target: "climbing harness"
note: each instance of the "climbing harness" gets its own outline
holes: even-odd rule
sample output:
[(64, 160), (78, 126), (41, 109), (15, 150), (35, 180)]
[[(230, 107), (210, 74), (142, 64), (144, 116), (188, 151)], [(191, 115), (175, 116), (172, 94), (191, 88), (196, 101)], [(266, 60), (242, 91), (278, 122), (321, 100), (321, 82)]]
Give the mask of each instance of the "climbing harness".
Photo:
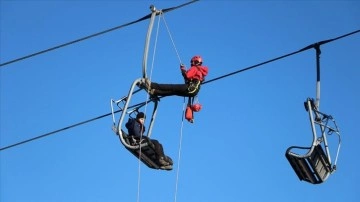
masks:
[(187, 89), (189, 94), (192, 94), (198, 92), (200, 90), (200, 86), (201, 82), (200, 80), (192, 80), (194, 81), (189, 81), (189, 84), (188, 89)]
[[(330, 175), (336, 170), (336, 165), (340, 149), (341, 140), (339, 128), (336, 124), (335, 120), (332, 116), (319, 111), (320, 101), (320, 56), (321, 52), (319, 43), (313, 45), (316, 51), (316, 69), (317, 73), (316, 92), (316, 100), (309, 98), (304, 103), (305, 108), (309, 115), (309, 118), (313, 135), (313, 141), (311, 147), (306, 147), (292, 146), (287, 149), (285, 155), (297, 175), (299, 179), (314, 184), (320, 184), (327, 180)], [(333, 163), (332, 161), (327, 137), (335, 133), (338, 137), (338, 145), (337, 147), (335, 160)], [(294, 152), (294, 150), (307, 150), (306, 154), (299, 154)]]

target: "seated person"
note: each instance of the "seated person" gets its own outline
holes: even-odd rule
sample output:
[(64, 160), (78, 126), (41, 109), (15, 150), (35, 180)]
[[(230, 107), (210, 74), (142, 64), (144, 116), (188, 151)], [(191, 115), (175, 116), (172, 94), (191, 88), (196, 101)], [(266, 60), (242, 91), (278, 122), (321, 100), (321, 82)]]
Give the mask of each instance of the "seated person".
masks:
[(171, 170), (172, 168), (173, 163), (171, 158), (167, 156), (165, 156), (162, 144), (158, 141), (154, 139), (151, 139), (145, 136), (141, 136), (144, 134), (145, 130), (144, 121), (145, 123), (145, 115), (143, 112), (139, 112), (136, 117), (136, 119), (130, 118), (128, 122), (125, 125), (128, 130), (129, 135), (139, 139), (141, 137), (145, 138), (149, 141), (154, 144), (154, 148), (156, 155), (156, 157), (161, 169), (164, 169)]

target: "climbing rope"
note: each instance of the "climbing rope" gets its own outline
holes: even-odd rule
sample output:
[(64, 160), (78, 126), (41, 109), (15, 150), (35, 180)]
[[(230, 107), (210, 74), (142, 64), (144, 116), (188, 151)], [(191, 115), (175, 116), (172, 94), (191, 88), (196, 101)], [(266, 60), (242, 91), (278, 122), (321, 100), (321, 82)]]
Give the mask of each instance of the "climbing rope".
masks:
[[(184, 121), (184, 116), (186, 107), (186, 103), (185, 98), (184, 96), (182, 115), (182, 119), (180, 131), (179, 143), (178, 156), (177, 165), (176, 178), (175, 185), (174, 202), (178, 201), (177, 200), (178, 186), (180, 167), (181, 154), (182, 142), (183, 133)], [(182, 61), (178, 50), (177, 49), (173, 38), (168, 25), (167, 24), (164, 13), (161, 13), (160, 17), (162, 17), (167, 31), (168, 33), (174, 49), (178, 59), (179, 63), (182, 64)]]
[(180, 64), (182, 64), (182, 61), (178, 51), (176, 47), (175, 43), (173, 39), (169, 28), (166, 22), (164, 13), (161, 13), (160, 17), (162, 17), (168, 33), (172, 43), (173, 47), (175, 51)]
[[(156, 34), (154, 43), (154, 47), (153, 49), (151, 65), (149, 79), (151, 80), (154, 67), (155, 58), (157, 45), (158, 38), (159, 32), (160, 22), (160, 18), (157, 24)], [(137, 202), (139, 202), (140, 198), (140, 194), (141, 176), (141, 163), (142, 147), (140, 147), (139, 150), (138, 167), (138, 185), (137, 198)], [(145, 115), (147, 111), (148, 102), (146, 102), (150, 97), (150, 95), (148, 94), (146, 94), (146, 98), (145, 103), (144, 111)], [(140, 141), (143, 138), (143, 134), (141, 133)]]
[(185, 101), (185, 97), (184, 99), (183, 107), (182, 118), (180, 132), (179, 144), (178, 155), (177, 167), (176, 176), (175, 189), (174, 198), (174, 202), (178, 201), (177, 200), (178, 184), (179, 178), (180, 164), (181, 156), (182, 140), (183, 135), (184, 119), (184, 115), (186, 106)]

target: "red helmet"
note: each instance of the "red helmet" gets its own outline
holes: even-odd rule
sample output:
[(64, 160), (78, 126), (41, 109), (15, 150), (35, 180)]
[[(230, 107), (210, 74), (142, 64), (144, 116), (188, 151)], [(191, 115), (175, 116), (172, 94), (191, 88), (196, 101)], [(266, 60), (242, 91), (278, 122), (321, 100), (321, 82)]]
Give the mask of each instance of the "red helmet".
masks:
[(192, 57), (191, 61), (191, 65), (201, 65), (203, 60), (202, 61), (202, 57), (198, 55), (197, 55), (193, 57)]
[(191, 108), (193, 111), (198, 112), (201, 110), (202, 106), (202, 105), (198, 103), (193, 105), (192, 104)]

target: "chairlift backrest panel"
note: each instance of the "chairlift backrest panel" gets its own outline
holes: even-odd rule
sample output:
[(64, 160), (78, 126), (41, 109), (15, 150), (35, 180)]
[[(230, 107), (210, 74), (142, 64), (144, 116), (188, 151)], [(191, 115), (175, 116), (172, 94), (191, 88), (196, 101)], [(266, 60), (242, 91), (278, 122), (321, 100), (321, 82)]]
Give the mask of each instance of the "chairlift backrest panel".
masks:
[(303, 157), (296, 155), (290, 151), (293, 148), (289, 148), (286, 153), (286, 157), (300, 180), (306, 181), (313, 184), (318, 184), (324, 182), (328, 178), (331, 173), (330, 164), (320, 144), (315, 146), (310, 155)]
[(323, 150), (320, 144), (318, 145), (317, 145), (312, 153), (309, 158), (309, 163), (310, 163), (312, 168), (317, 176), (317, 177), (323, 181), (328, 177), (331, 172), (331, 165), (328, 160), (328, 159)]
[(297, 175), (299, 179), (305, 181), (315, 184), (319, 183), (317, 179), (314, 175), (307, 161), (306, 162), (306, 158), (300, 158), (290, 155), (288, 154), (290, 153), (286, 153), (286, 157), (291, 165), (293, 169)]

